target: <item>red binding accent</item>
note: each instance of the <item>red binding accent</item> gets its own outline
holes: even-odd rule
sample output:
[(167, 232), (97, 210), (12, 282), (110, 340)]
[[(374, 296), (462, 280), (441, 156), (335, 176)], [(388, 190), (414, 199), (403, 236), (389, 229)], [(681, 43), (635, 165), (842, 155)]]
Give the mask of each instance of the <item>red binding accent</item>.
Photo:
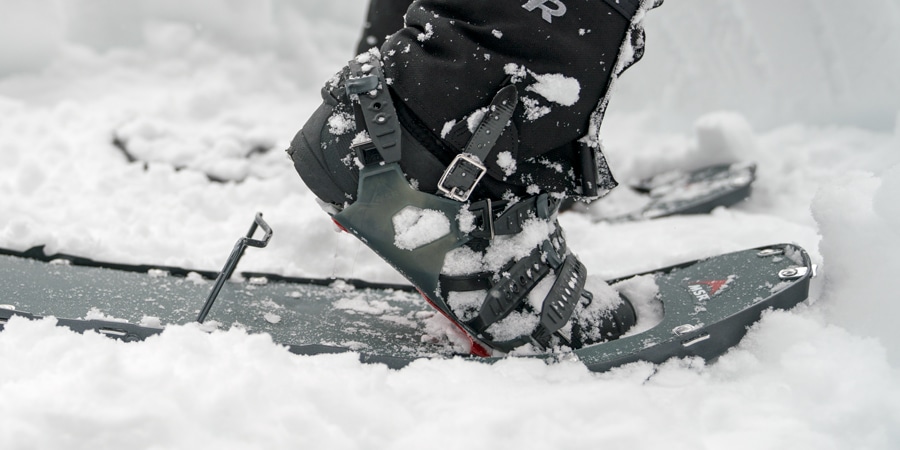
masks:
[(481, 357), (490, 357), (491, 353), (480, 344), (474, 340), (474, 338), (454, 319), (445, 312), (436, 306), (436, 304), (426, 295), (419, 289), (417, 288), (418, 291), (422, 296), (432, 307), (438, 311), (454, 324), (466, 337), (470, 343), (470, 354)]
[(331, 218), (334, 224), (342, 231), (346, 233), (349, 233), (349, 231), (343, 226), (333, 217)]

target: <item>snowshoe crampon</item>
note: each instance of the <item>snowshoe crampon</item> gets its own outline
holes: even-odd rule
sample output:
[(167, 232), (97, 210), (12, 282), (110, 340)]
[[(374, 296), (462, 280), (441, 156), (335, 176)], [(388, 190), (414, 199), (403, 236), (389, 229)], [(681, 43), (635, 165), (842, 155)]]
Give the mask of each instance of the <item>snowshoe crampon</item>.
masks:
[[(201, 317), (226, 326), (241, 326), (252, 332), (266, 332), (293, 352), (306, 355), (358, 351), (363, 362), (380, 362), (396, 368), (422, 357), (446, 357), (459, 355), (459, 345), (435, 338), (429, 329), (437, 316), (410, 286), (378, 284), (349, 280), (287, 278), (273, 274), (241, 273), (239, 281), (226, 282), (244, 249), (238, 246), (246, 239), (252, 247), (265, 241), (251, 239), (255, 227), (239, 242), (221, 273), (197, 272), (174, 267), (129, 266), (103, 263), (67, 255), (47, 256), (37, 249), (26, 252), (3, 251), (0, 261), (0, 329), (15, 316), (33, 319), (45, 316), (70, 317), (56, 322), (79, 332), (92, 331), (125, 341), (139, 341), (163, 331), (163, 324), (185, 324)], [(591, 370), (600, 371), (639, 360), (659, 363), (671, 357), (699, 356), (710, 360), (737, 344), (766, 308), (788, 309), (806, 299), (814, 267), (805, 251), (794, 245), (782, 244), (725, 254), (609, 281), (610, 285), (633, 303), (645, 307), (644, 315), (638, 307), (638, 324), (631, 332), (616, 340), (587, 346), (564, 354), (578, 358)], [(562, 355), (552, 352), (538, 357), (558, 358)], [(493, 361), (498, 358), (475, 358), (481, 361)], [(646, 314), (647, 308), (656, 310), (657, 314)]]

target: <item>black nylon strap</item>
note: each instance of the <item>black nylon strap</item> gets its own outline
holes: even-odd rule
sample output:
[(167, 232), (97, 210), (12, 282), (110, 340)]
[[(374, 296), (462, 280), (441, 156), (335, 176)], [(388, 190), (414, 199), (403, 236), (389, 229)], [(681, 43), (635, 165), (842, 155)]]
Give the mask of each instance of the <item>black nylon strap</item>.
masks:
[(346, 91), (351, 97), (355, 95), (358, 99), (357, 110), (357, 116), (362, 115), (366, 129), (372, 142), (385, 163), (399, 162), (401, 157), (401, 128), (396, 110), (385, 83), (384, 76), (380, 63), (377, 58), (372, 57), (367, 63), (364, 72), (364, 66), (354, 59), (349, 62), (350, 76), (346, 81)]
[(584, 265), (573, 255), (569, 255), (566, 259), (559, 271), (553, 286), (545, 298), (542, 306), (540, 323), (532, 334), (535, 341), (545, 348), (549, 346), (551, 336), (568, 322), (580, 300), (587, 276), (587, 271)]
[(535, 249), (531, 254), (515, 263), (510, 269), (506, 271), (506, 275), (489, 290), (479, 312), (478, 316), (466, 323), (479, 334), (485, 331), (489, 326), (506, 317), (521, 305), (529, 292), (550, 272), (550, 266), (541, 262), (542, 251)]
[(496, 201), (484, 200), (470, 204), (469, 211), (476, 213), (476, 223), (477, 229), (471, 232), (471, 236), (491, 240), (497, 235), (511, 235), (521, 232), (526, 221), (532, 218), (549, 219), (558, 208), (562, 201), (549, 197), (546, 193), (542, 195), (525, 199), (507, 208), (508, 201)]
[(495, 96), (463, 151), (456, 156), (444, 172), (438, 184), (438, 190), (450, 198), (462, 202), (467, 201), (478, 184), (487, 172), (486, 162), (497, 141), (511, 120), (518, 101), (518, 96), (516, 86), (510, 84), (500, 89)]
[(512, 117), (518, 101), (517, 87), (511, 84), (500, 89), (493, 99), (487, 111), (463, 151), (478, 157), (482, 163), (486, 163), (489, 154)]
[(595, 150), (582, 142), (578, 142), (578, 146), (580, 163), (581, 167), (581, 173), (582, 195), (586, 197), (595, 197), (599, 195), (598, 178), (598, 168)]
[(451, 275), (439, 274), (439, 280), (442, 293), (453, 292), (468, 292), (482, 290), (488, 290), (492, 287), (491, 274), (487, 272), (482, 272), (478, 273), (465, 275)]

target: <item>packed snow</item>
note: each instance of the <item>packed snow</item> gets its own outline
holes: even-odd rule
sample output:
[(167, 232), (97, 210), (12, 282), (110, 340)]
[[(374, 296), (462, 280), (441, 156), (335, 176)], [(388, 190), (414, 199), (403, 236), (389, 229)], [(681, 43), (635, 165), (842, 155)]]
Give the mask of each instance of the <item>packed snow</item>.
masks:
[(391, 218), (395, 233), (394, 245), (398, 248), (406, 250), (413, 250), (438, 240), (451, 232), (450, 220), (440, 211), (407, 206)]
[(526, 87), (525, 90), (534, 92), (542, 96), (549, 101), (565, 106), (573, 106), (579, 99), (580, 89), (580, 85), (576, 79), (559, 74), (542, 74), (530, 73), (536, 80), (536, 82)]
[[(589, 214), (567, 213), (560, 216), (570, 244), (594, 276), (609, 278), (730, 251), (780, 242), (795, 242), (807, 249), (820, 269), (808, 302), (790, 311), (768, 312), (739, 345), (716, 361), (673, 360), (663, 364), (635, 363), (598, 375), (574, 360), (552, 364), (514, 357), (492, 366), (463, 360), (421, 360), (400, 371), (359, 363), (355, 354), (296, 357), (264, 335), (250, 335), (239, 329), (208, 333), (193, 325), (176, 326), (142, 343), (121, 343), (96, 334), (79, 335), (46, 321), (12, 320), (0, 336), (0, 448), (567, 448), (890, 449), (900, 447), (900, 306), (895, 279), (900, 269), (900, 58), (900, 17), (900, 6), (893, 0), (775, 2), (673, 0), (647, 16), (647, 54), (618, 81), (602, 130), (608, 161), (623, 184), (670, 169), (693, 169), (712, 162), (755, 161), (760, 165), (751, 200), (707, 215), (631, 223), (594, 223)], [(101, 260), (218, 270), (258, 210), (276, 230), (268, 249), (249, 249), (239, 269), (318, 277), (337, 276), (398, 283), (403, 279), (361, 244), (334, 229), (281, 151), (320, 102), (319, 89), (351, 56), (364, 16), (364, 1), (85, 0), (0, 0), (0, 247), (22, 250), (35, 246)], [(131, 136), (133, 162), (113, 142)], [(627, 288), (645, 294), (654, 288), (638, 278)], [(351, 299), (342, 306), (356, 310), (379, 306)], [(233, 182), (210, 183), (208, 173)]]

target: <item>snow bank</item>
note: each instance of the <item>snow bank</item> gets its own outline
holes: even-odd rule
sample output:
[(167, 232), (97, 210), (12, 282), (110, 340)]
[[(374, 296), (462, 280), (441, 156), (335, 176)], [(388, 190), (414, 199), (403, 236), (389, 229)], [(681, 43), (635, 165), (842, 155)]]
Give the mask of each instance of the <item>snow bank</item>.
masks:
[(895, 280), (900, 270), (900, 216), (896, 201), (900, 196), (900, 165), (896, 165), (884, 172), (880, 179), (870, 173), (850, 172), (832, 186), (823, 187), (815, 197), (813, 211), (824, 237), (821, 245), (825, 264), (827, 286), (822, 299), (831, 321), (861, 335), (878, 337), (885, 345), (893, 362), (900, 362), (900, 329), (895, 325), (900, 313), (900, 302), (896, 302), (898, 289), (879, 280)]
[(797, 121), (813, 124), (845, 123), (880, 130), (890, 130), (900, 107), (900, 52), (900, 4), (894, 0), (861, 0), (850, 2), (835, 0), (796, 0), (788, 2), (776, 0), (679, 0), (668, 2), (661, 8), (649, 14), (646, 20), (647, 42), (645, 58), (622, 77), (610, 105), (608, 117), (624, 111), (653, 111), (653, 126), (676, 130), (686, 128), (699, 116), (711, 110), (735, 110), (747, 116), (755, 128), (764, 129)]
[(18, 71), (36, 70), (45, 66), (56, 56), (59, 47), (65, 38), (63, 29), (59, 26), (63, 22), (62, 12), (53, 0), (1, 0), (0, 5), (0, 70), (0, 75)]
[[(900, 4), (893, 0), (860, 0), (850, 3), (833, 0), (805, 0), (786, 3), (777, 0), (735, 1), (678, 0), (647, 16), (648, 43), (646, 57), (623, 77), (610, 106), (611, 116), (619, 112), (653, 111), (654, 126), (675, 130), (689, 126), (697, 117), (711, 110), (735, 110), (748, 117), (755, 128), (768, 129), (780, 124), (797, 121), (816, 124), (843, 123), (881, 130), (892, 128), (900, 106), (900, 59), (889, 56), (900, 54)], [(138, 0), (126, 2), (111, 0), (1, 0), (0, 10), (0, 74), (34, 70), (48, 65), (63, 49), (77, 44), (98, 50), (147, 44), (147, 29), (162, 23), (184, 24), (193, 32), (234, 49), (249, 52), (272, 51), (306, 61), (328, 62), (328, 70), (345, 60), (353, 47), (365, 9), (363, 0), (312, 1), (264, 0), (229, 2), (218, 0), (195, 0), (187, 3), (174, 0)], [(341, 43), (342, 52), (329, 51), (335, 47), (318, 45), (309, 35), (327, 35)]]
[(889, 448), (900, 440), (900, 390), (877, 345), (827, 324), (808, 311), (769, 313), (740, 346), (709, 367), (698, 360), (674, 361), (658, 366), (639, 362), (598, 376), (576, 363), (546, 364), (535, 360), (511, 359), (492, 366), (462, 361), (420, 361), (401, 371), (357, 363), (353, 354), (295, 357), (262, 336), (249, 336), (238, 330), (207, 335), (192, 327), (176, 327), (143, 343), (123, 344), (98, 335), (79, 336), (45, 321), (33, 323), (15, 319), (0, 336), (0, 386), (1, 448), (103, 449), (108, 448), (343, 448), (589, 449), (624, 446), (631, 449), (686, 448), (771, 449)]
[[(187, 33), (238, 51), (254, 53), (274, 51), (289, 58), (307, 62), (303, 65), (319, 74), (309, 60), (339, 64), (351, 56), (366, 8), (360, 0), (315, 1), (263, 0), (232, 1), (214, 0), (193, 0), (189, 2), (174, 0), (137, 0), (126, 2), (111, 0), (0, 0), (0, 75), (40, 69), (50, 64), (62, 53), (78, 46), (100, 51), (160, 44), (158, 36), (153, 36), (152, 30), (164, 24), (179, 26), (181, 35)], [(329, 50), (333, 47), (319, 45), (315, 35), (326, 36), (348, 50), (337, 54)], [(176, 48), (181, 43), (169, 41), (170, 48)]]
[[(491, 366), (461, 361), (421, 361), (402, 371), (358, 364), (353, 355), (296, 357), (261, 336), (249, 336), (238, 330), (205, 334), (190, 326), (177, 327), (143, 343), (123, 344), (95, 335), (79, 336), (45, 322), (12, 321), (0, 337), (0, 448), (352, 448), (510, 448), (897, 448), (900, 443), (900, 344), (895, 327), (900, 217), (900, 124), (897, 120), (896, 58), (871, 58), (871, 54), (897, 55), (897, 5), (887, 0), (848, 2), (802, 0), (794, 3), (670, 1), (648, 18), (649, 43), (645, 59), (624, 76), (603, 128), (610, 164), (621, 182), (672, 168), (692, 168), (714, 160), (750, 160), (760, 164), (753, 197), (742, 205), (707, 215), (629, 224), (595, 224), (584, 213), (561, 216), (571, 246), (595, 275), (613, 277), (728, 251), (786, 241), (805, 247), (822, 270), (807, 306), (768, 314), (736, 348), (709, 366), (694, 360), (630, 365), (606, 374), (590, 374), (579, 364), (510, 360)], [(318, 87), (347, 59), (356, 39), (364, 8), (358, 0), (229, 2), (0, 0), (0, 246), (21, 250), (35, 245), (103, 260), (218, 270), (256, 211), (263, 211), (276, 232), (267, 250), (249, 250), (239, 270), (401, 281), (396, 273), (352, 237), (335, 233), (281, 151), (318, 102)], [(129, 162), (112, 140), (118, 133), (135, 140), (147, 162)], [(244, 182), (210, 183), (204, 173), (217, 164)], [(258, 144), (272, 149), (245, 159), (240, 153)], [(184, 155), (194, 157), (183, 171), (174, 169)]]

